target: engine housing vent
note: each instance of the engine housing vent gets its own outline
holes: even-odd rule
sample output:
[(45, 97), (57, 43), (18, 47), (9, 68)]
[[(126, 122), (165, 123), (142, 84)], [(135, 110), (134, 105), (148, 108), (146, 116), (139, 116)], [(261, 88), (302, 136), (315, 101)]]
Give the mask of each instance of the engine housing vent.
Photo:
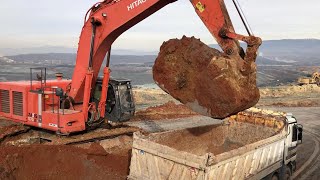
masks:
[(10, 113), (10, 101), (9, 90), (2, 90), (1, 88), (0, 93), (0, 100), (1, 106), (0, 111), (4, 113)]
[(13, 91), (13, 114), (19, 116), (23, 116), (23, 93), (21, 92)]

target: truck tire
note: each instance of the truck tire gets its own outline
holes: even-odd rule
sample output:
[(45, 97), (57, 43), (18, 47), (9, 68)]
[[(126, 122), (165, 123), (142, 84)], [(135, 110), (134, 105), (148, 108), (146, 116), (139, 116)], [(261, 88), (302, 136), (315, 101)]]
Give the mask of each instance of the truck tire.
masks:
[(274, 173), (271, 178), (271, 180), (280, 180), (279, 175), (278, 173)]
[(286, 165), (285, 174), (285, 178), (284, 176), (285, 180), (292, 180), (292, 175), (291, 168), (287, 166)]

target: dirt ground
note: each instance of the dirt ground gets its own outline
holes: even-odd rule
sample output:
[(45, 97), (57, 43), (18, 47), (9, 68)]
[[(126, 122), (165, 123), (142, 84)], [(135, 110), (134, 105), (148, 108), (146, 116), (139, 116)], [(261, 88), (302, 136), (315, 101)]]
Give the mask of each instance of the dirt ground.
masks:
[[(267, 106), (290, 107), (316, 107), (320, 106), (320, 87), (316, 85), (305, 85), (301, 86), (295, 85), (288, 85), (290, 86), (265, 87), (259, 88), (260, 92), (260, 100), (257, 105), (259, 107)], [(167, 102), (172, 101), (178, 103), (177, 101), (160, 89), (158, 88), (149, 89), (145, 88), (137, 88), (139, 89), (134, 89), (135, 99), (138, 109), (144, 109), (150, 106), (160, 105)]]
[(10, 146), (4, 146), (0, 147), (0, 179), (57, 179), (59, 176), (59, 179), (125, 179), (128, 173), (129, 159), (129, 149), (125, 152), (124, 150), (116, 153), (107, 153), (101, 145), (97, 144), (93, 144), (87, 149), (72, 146), (36, 145), (31, 145), (18, 147)]
[(320, 106), (320, 87), (316, 85), (309, 85), (297, 86), (291, 85), (293, 86), (287, 86), (271, 87), (261, 88), (260, 91), (261, 97), (258, 106), (270, 106), (291, 107), (316, 107)]
[[(74, 145), (51, 145), (54, 143), (45, 143), (35, 140), (39, 130), (20, 125), (18, 124), (5, 123), (0, 129), (1, 144), (0, 149), (0, 179), (7, 179), (11, 180), (20, 179), (24, 179), (28, 180), (35, 179), (87, 179), (125, 179), (128, 174), (131, 152), (132, 137), (130, 136), (123, 135), (110, 139), (87, 143)], [(2, 120), (1, 121), (6, 122), (6, 120)]]

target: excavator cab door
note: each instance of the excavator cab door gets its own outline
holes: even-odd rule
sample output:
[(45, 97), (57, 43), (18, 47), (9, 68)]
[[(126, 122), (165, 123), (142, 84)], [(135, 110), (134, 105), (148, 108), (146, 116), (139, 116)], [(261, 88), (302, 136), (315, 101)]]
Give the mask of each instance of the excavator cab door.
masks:
[[(109, 81), (107, 96), (106, 105), (106, 111), (105, 116), (108, 121), (115, 122), (122, 122), (130, 120), (133, 115), (134, 115), (135, 111), (135, 104), (134, 102), (131, 81), (127, 79), (117, 79), (111, 78)], [(101, 79), (98, 79), (95, 92), (94, 98), (97, 102), (100, 100), (101, 90), (101, 86), (102, 82)]]

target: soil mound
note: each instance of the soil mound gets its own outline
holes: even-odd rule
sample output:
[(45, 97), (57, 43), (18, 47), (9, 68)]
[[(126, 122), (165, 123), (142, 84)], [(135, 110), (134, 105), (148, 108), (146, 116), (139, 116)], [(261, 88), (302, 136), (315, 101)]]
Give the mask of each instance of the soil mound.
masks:
[(0, 146), (0, 179), (66, 179), (70, 180), (77, 179), (75, 180), (84, 179), (126, 179), (129, 169), (129, 153), (115, 154), (107, 154), (99, 145), (95, 144), (87, 150), (73, 146), (59, 145), (60, 146), (47, 145), (34, 145), (18, 147), (10, 146)]
[(154, 120), (173, 119), (190, 117), (199, 115), (184, 105), (182, 104), (176, 104), (172, 101), (170, 101), (162, 105), (147, 108), (146, 110), (143, 110), (136, 112), (135, 116), (131, 119), (131, 121), (135, 121)]

